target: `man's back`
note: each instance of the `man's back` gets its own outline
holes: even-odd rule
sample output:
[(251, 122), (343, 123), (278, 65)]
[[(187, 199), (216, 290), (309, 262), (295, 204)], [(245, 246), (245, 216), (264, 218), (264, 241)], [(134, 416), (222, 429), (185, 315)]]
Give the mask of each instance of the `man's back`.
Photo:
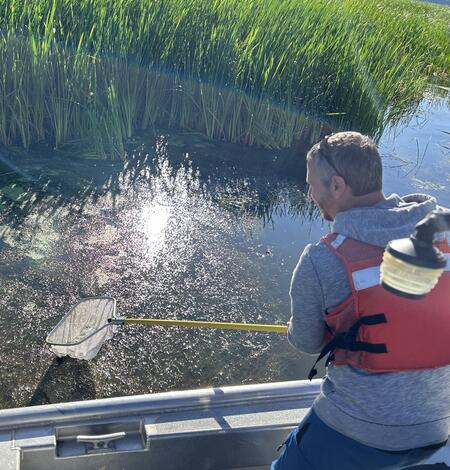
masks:
[[(420, 371), (408, 371), (376, 374), (347, 365), (336, 366), (330, 365), (319, 396), (313, 407), (319, 418), (332, 428), (368, 446), (395, 451), (424, 446), (445, 440), (450, 432), (450, 366)], [(318, 353), (324, 345), (325, 326), (323, 312), (336, 306), (351, 294), (346, 272), (342, 263), (323, 243), (306, 247), (293, 276), (291, 290), (293, 316), (288, 336), (290, 342), (300, 350), (310, 353)], [(337, 213), (332, 231), (382, 248), (392, 239), (407, 237), (413, 232), (415, 224), (437, 205), (435, 199), (422, 195), (413, 195), (403, 198), (394, 195), (370, 207), (358, 207)]]

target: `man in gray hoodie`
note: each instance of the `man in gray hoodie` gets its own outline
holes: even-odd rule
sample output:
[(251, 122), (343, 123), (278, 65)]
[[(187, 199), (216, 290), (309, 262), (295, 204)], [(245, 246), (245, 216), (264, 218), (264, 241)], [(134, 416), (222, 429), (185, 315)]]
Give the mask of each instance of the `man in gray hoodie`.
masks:
[[(304, 469), (337, 470), (399, 469), (422, 462), (446, 442), (450, 433), (450, 365), (421, 370), (376, 373), (347, 364), (336, 365), (331, 362), (322, 383), (321, 392), (303, 421), (287, 438), (282, 454), (272, 465), (272, 470)], [(415, 225), (437, 206), (435, 198), (421, 194), (414, 194), (403, 197), (393, 194), (386, 198), (382, 191), (382, 163), (376, 146), (370, 138), (355, 132), (343, 132), (328, 136), (312, 148), (307, 154), (307, 177), (310, 198), (316, 203), (324, 219), (334, 222), (332, 232), (368, 244), (384, 248), (390, 240), (408, 237), (414, 230)], [(322, 242), (306, 246), (294, 271), (291, 283), (292, 316), (289, 327), (288, 340), (296, 348), (310, 354), (318, 354), (328, 341), (325, 315), (352, 295), (346, 270), (341, 260)]]

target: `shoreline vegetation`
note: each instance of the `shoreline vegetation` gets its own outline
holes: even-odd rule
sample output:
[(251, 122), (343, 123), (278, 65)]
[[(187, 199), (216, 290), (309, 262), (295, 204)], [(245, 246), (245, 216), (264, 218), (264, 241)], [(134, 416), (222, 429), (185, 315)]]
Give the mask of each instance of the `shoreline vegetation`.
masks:
[(415, 110), (430, 80), (446, 84), (450, 79), (450, 8), (408, 0), (252, 0), (245, 2), (229, 0), (0, 0), (0, 145), (28, 147), (43, 142), (56, 149), (73, 148), (82, 149), (82, 153), (104, 159), (125, 158), (124, 142), (139, 130), (150, 130), (160, 126), (198, 131), (213, 139), (275, 148), (289, 147), (302, 136), (313, 142), (326, 129), (352, 128), (378, 137), (389, 122), (396, 122)]

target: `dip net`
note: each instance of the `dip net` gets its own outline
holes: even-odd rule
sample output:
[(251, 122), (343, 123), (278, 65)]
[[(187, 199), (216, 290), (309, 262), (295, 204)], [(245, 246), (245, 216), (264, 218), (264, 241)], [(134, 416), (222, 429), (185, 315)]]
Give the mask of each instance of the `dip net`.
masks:
[(89, 360), (96, 356), (103, 343), (114, 335), (117, 324), (110, 323), (110, 320), (115, 318), (115, 314), (116, 302), (114, 298), (104, 297), (98, 297), (84, 299), (71, 308), (46, 338), (46, 342), (50, 345), (50, 349), (59, 357), (68, 356), (78, 359), (82, 359)]

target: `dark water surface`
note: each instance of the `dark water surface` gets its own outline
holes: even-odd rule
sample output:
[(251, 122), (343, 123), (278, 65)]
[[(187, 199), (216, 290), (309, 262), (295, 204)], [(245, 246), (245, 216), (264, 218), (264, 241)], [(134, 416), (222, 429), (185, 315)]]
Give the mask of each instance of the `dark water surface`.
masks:
[[(288, 289), (291, 273), (304, 246), (328, 231), (329, 225), (321, 221), (305, 199), (302, 168), (286, 168), (277, 152), (266, 152), (210, 142), (195, 134), (160, 131), (155, 138), (130, 142), (128, 164), (69, 159), (46, 152), (33, 156), (0, 152), (1, 213), (0, 270), (0, 353), (0, 407), (144, 393), (201, 387), (305, 378), (313, 359), (293, 350), (282, 335), (272, 334), (132, 326), (122, 327), (91, 362), (66, 360), (59, 364), (44, 344), (45, 337), (69, 307), (85, 296), (109, 295), (117, 298), (119, 314), (128, 316), (246, 322), (285, 323), (290, 319)], [(385, 193), (426, 192), (437, 196), (444, 205), (450, 206), (449, 107), (430, 96), (410, 124), (385, 133), (380, 143), (385, 165)]]

